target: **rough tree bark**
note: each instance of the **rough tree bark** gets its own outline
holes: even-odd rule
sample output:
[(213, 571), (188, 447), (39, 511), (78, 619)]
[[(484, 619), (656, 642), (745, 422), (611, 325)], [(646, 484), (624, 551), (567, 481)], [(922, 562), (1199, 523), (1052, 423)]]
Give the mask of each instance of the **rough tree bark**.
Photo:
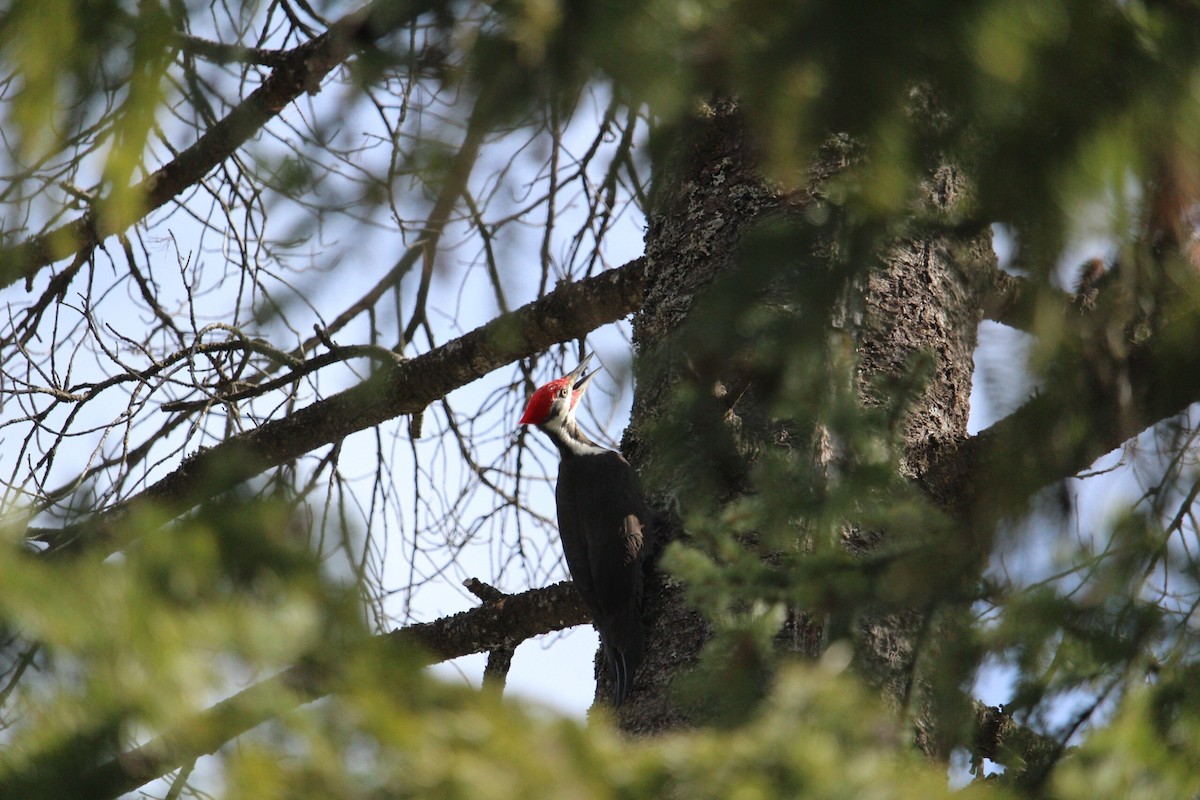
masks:
[[(659, 180), (657, 207), (650, 211), (646, 240), (646, 276), (643, 307), (634, 318), (634, 342), (640, 356), (647, 360), (687, 320), (698, 296), (718, 275), (732, 267), (736, 247), (748, 225), (781, 206), (780, 197), (759, 178), (741, 120), (732, 108), (713, 108), (673, 155), (673, 177)], [(670, 693), (671, 682), (695, 662), (710, 633), (705, 621), (683, 598), (682, 586), (652, 568), (645, 590), (644, 615), (647, 625), (647, 653), (631, 699), (620, 709), (619, 724), (628, 733), (651, 734), (687, 726), (694, 716), (676, 704)], [(657, 361), (654, 372), (641, 368), (630, 422), (622, 446), (636, 469), (654, 469), (655, 451), (645, 445), (643, 429), (657, 416), (669, 400), (683, 364), (669, 357)], [(651, 495), (652, 504), (669, 506), (670, 486), (656, 486)], [(681, 533), (664, 520), (661, 536), (670, 540)]]
[[(680, 377), (689, 369), (687, 353), (670, 339), (686, 322), (703, 290), (734, 265), (739, 244), (755, 224), (780, 213), (804, 225), (802, 210), (825, 177), (841, 168), (836, 152), (814, 165), (809, 186), (786, 192), (763, 181), (745, 126), (732, 105), (714, 105), (676, 153), (670, 174), (659, 184), (646, 235), (646, 277), (644, 303), (634, 320), (635, 341), (641, 365), (631, 424), (622, 445), (636, 467), (659, 476), (670, 472), (655, 468), (656, 452), (646, 444), (646, 433), (662, 411)], [(910, 410), (904, 431), (906, 477), (916, 478), (925, 471), (938, 444), (965, 439), (976, 334), (982, 307), (979, 295), (960, 267), (966, 249), (972, 262), (994, 260), (988, 233), (967, 241), (932, 235), (893, 242), (863, 286), (855, 308), (843, 316), (860, 358), (860, 384), (867, 402), (873, 402), (868, 386), (877, 377), (902, 377), (917, 355), (932, 356), (934, 367), (927, 388)], [(687, 606), (680, 587), (656, 570), (648, 582), (645, 611), (649, 632), (647, 657), (631, 698), (618, 715), (623, 730), (635, 734), (653, 734), (702, 721), (694, 711), (679, 707), (668, 686), (693, 666), (710, 633), (700, 615)], [(902, 695), (913, 666), (915, 615), (877, 615), (861, 625), (862, 669), (894, 699)], [(965, 190), (963, 176), (951, 166), (931, 167), (925, 200), (932, 210), (945, 210), (959, 201)], [(820, 647), (821, 632), (799, 615), (780, 645), (811, 656)], [(669, 506), (673, 486), (658, 484), (651, 499)], [(681, 535), (677, 528), (665, 531), (666, 538)]]

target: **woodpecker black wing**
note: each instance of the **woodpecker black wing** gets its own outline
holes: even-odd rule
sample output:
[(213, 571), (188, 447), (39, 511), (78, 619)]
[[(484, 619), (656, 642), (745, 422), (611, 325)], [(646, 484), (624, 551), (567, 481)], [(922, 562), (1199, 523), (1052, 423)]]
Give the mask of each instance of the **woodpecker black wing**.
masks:
[(614, 683), (614, 704), (619, 705), (629, 693), (634, 675), (644, 652), (644, 633), (641, 619), (642, 563), (645, 548), (644, 536), (649, 514), (631, 467), (619, 453), (609, 451), (562, 455), (556, 494), (558, 509), (560, 537), (573, 581), (592, 615)]

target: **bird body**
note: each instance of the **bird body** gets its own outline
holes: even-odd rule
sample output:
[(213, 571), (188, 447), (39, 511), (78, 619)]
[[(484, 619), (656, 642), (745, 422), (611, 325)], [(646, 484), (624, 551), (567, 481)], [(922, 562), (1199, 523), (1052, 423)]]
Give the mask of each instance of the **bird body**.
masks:
[(531, 398), (520, 424), (534, 424), (547, 433), (561, 454), (556, 494), (560, 539), (573, 582), (591, 614), (613, 682), (613, 703), (618, 706), (627, 698), (644, 651), (644, 631), (641, 619), (642, 563), (645, 551), (644, 533), (651, 518), (631, 465), (618, 453), (599, 446), (581, 432), (574, 418), (575, 408), (593, 375), (581, 376), (590, 356), (569, 374), (540, 388)]

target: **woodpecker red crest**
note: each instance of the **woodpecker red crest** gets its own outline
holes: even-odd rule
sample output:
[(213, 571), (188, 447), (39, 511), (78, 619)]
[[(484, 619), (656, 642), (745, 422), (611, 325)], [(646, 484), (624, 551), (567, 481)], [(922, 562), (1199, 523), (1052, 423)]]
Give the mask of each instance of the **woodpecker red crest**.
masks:
[(560, 539), (572, 579), (590, 613), (599, 634), (606, 663), (613, 680), (613, 705), (620, 705), (628, 695), (644, 649), (644, 633), (641, 619), (642, 563), (645, 554), (643, 531), (651, 519), (630, 464), (618, 453), (602, 448), (582, 433), (575, 420), (575, 410), (594, 373), (583, 375), (589, 355), (572, 372), (539, 388), (531, 398), (519, 424), (534, 424), (547, 433), (561, 454), (556, 494)]
[(566, 375), (544, 385), (534, 392), (529, 401), (519, 424), (545, 425), (556, 417), (563, 417), (572, 414), (594, 373), (580, 377), (591, 358), (590, 353), (576, 368)]
[(541, 424), (549, 414), (550, 409), (555, 397), (568, 381), (564, 378), (553, 381), (541, 387), (531, 396), (525, 411), (518, 424)]

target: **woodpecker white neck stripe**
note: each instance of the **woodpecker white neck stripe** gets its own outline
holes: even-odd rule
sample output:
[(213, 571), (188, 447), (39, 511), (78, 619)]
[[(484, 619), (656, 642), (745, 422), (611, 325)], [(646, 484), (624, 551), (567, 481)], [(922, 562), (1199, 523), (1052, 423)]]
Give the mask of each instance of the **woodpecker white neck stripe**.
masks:
[(608, 450), (584, 438), (573, 421), (567, 426), (559, 419), (550, 419), (543, 426), (544, 430), (559, 444), (574, 455), (598, 455), (608, 452)]
[(609, 452), (607, 449), (598, 445), (589, 443), (584, 443), (570, 438), (562, 440), (564, 445), (576, 455), (599, 455)]

